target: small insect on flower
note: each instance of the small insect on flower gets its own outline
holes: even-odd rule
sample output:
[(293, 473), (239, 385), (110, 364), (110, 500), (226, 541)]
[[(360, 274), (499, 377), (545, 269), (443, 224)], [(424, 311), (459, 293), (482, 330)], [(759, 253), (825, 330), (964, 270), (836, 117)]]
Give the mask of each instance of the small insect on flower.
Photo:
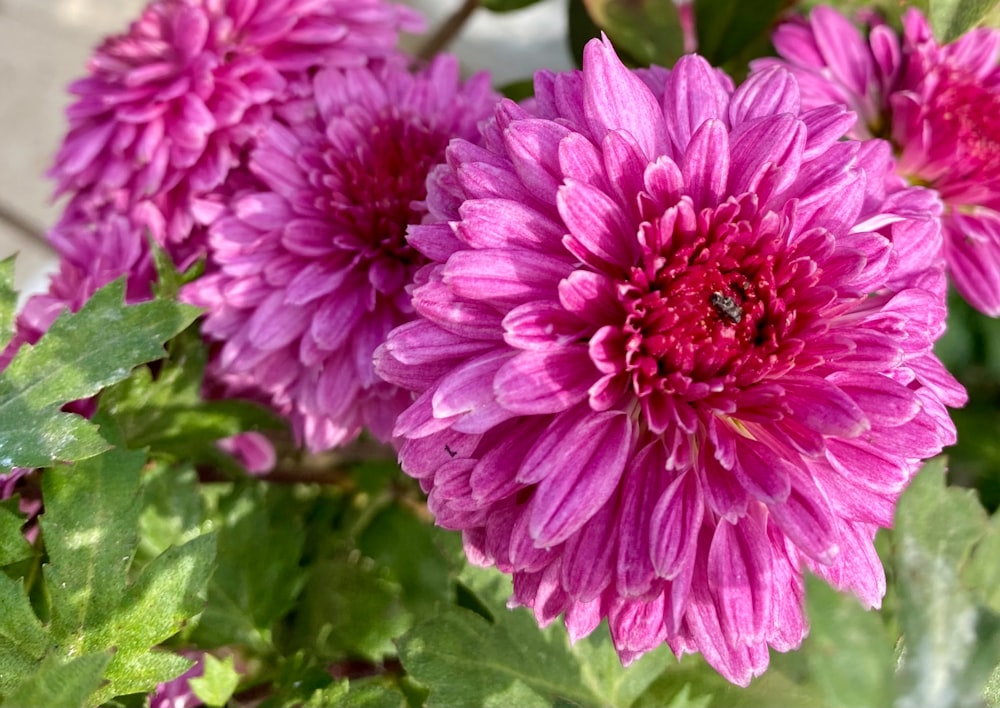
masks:
[(447, 454), (452, 458), (456, 457), (457, 456), (457, 452), (451, 449), (449, 445), (445, 445), (444, 448)]
[(709, 299), (710, 304), (715, 308), (719, 315), (727, 319), (733, 324), (737, 324), (741, 322), (744, 314), (741, 308), (732, 297), (724, 295), (719, 292), (713, 292)]

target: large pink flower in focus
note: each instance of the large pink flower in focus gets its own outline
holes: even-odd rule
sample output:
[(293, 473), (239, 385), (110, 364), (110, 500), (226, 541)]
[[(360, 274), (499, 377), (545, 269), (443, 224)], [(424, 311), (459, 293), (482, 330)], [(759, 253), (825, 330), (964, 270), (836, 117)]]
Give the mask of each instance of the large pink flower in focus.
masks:
[(454, 57), (440, 57), (424, 70), (411, 75), (403, 61), (387, 61), (378, 67), (322, 70), (314, 80), (314, 98), (288, 106), (285, 122), (274, 121), (250, 156), (250, 170), (260, 181), (256, 188), (242, 190), (210, 230), (210, 266), (216, 270), (188, 287), (185, 298), (208, 309), (202, 333), (223, 343), (212, 373), (235, 392), (261, 391), (280, 412), (289, 416), (300, 438), (315, 452), (348, 442), (366, 426), (380, 439), (388, 438), (396, 414), (406, 407), (409, 395), (377, 379), (372, 362), (373, 352), (391, 329), (413, 317), (406, 287), (425, 260), (405, 239), (406, 226), (425, 215), (426, 177), (431, 167), (443, 159), (445, 146), (452, 137), (476, 138), (478, 122), (486, 118), (497, 101), (484, 74), (462, 84)]
[(70, 128), (50, 173), (58, 183), (58, 193), (69, 193), (88, 201), (123, 201), (131, 206), (147, 200), (163, 213), (163, 228), (153, 234), (163, 245), (187, 239), (197, 220), (198, 198), (223, 183), (230, 169), (240, 162), (241, 152), (269, 120), (271, 103), (284, 97), (314, 69), (324, 66), (357, 66), (392, 52), (400, 29), (419, 29), (420, 18), (407, 8), (378, 0), (154, 0), (126, 33), (106, 39), (89, 62), (89, 75), (70, 86), (78, 98), (68, 111)]
[(781, 65), (793, 72), (800, 84), (804, 108), (840, 102), (857, 111), (860, 119), (850, 133), (855, 137), (883, 136), (892, 140), (898, 153), (898, 171), (914, 184), (928, 185), (939, 192), (946, 206), (941, 220), (945, 236), (944, 254), (956, 288), (976, 309), (993, 316), (1000, 316), (1000, 64), (1000, 31), (977, 28), (950, 44), (940, 45), (934, 39), (925, 17), (912, 8), (904, 16), (902, 37), (873, 17), (866, 37), (843, 16), (828, 7), (817, 7), (808, 19), (797, 19), (779, 26), (772, 39), (781, 59), (762, 59), (752, 63), (756, 70)]
[(945, 287), (939, 257), (926, 258), (925, 245), (936, 241), (938, 202), (931, 191), (899, 185), (886, 142), (839, 140), (855, 117), (838, 106), (801, 113), (797, 82), (783, 69), (759, 73), (736, 91), (698, 56), (685, 56), (663, 82), (627, 71), (608, 44), (594, 40), (585, 48), (583, 73), (537, 74), (531, 111), (503, 101), (484, 130), (483, 147), (455, 140), (429, 185), (430, 220), (409, 230), (410, 242), (432, 261), (419, 272), (412, 302), (420, 318), (394, 330), (376, 356), (378, 373), (416, 396), (395, 427), (404, 471), (421, 481), (439, 525), (463, 531), (468, 557), (514, 575), (514, 601), (530, 607), (543, 625), (562, 614), (572, 637), (586, 635), (606, 616), (619, 654), (625, 662), (667, 641), (677, 654), (699, 652), (729, 680), (744, 685), (768, 664), (768, 646), (784, 651), (798, 645), (807, 628), (801, 603), (805, 568), (878, 606), (885, 578), (871, 542), (877, 527), (890, 525), (897, 497), (921, 463), (955, 439), (945, 405), (962, 405), (966, 396), (933, 355), (932, 343), (943, 332)]

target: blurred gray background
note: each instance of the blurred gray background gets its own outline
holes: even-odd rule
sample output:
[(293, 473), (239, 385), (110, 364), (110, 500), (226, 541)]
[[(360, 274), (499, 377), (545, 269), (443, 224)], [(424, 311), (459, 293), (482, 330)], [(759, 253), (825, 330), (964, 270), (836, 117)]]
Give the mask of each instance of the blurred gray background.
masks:
[[(51, 185), (42, 177), (65, 129), (63, 112), (70, 99), (64, 88), (83, 73), (84, 63), (102, 36), (123, 31), (145, 4), (147, 0), (0, 0), (0, 260), (17, 252), (16, 281), (22, 300), (30, 293), (46, 289), (48, 274), (55, 269), (55, 258), (41, 235), (56, 218), (60, 205), (50, 203)], [(493, 72), (496, 85), (531, 76), (533, 69), (544, 66), (559, 70), (571, 66), (565, 43), (567, 0), (543, 0), (530, 8), (498, 16), (478, 9), (452, 46), (469, 72), (487, 68)], [(463, 0), (406, 0), (426, 14), (432, 30), (461, 5)]]

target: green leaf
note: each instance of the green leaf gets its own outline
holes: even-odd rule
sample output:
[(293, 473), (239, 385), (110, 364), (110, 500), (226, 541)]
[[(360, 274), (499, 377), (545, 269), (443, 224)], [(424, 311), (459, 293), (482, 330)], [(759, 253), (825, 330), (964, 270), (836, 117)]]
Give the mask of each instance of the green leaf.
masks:
[(316, 690), (305, 704), (305, 708), (327, 708), (331, 706), (343, 706), (343, 703), (349, 691), (349, 683), (346, 679), (329, 685), (323, 688)]
[(162, 464), (146, 470), (142, 487), (142, 509), (139, 521), (140, 539), (136, 562), (144, 563), (164, 552), (171, 546), (183, 544), (200, 535), (211, 525), (206, 522), (206, 506), (200, 491), (197, 474), (193, 468), (187, 466), (178, 468)]
[(18, 509), (18, 498), (14, 497), (0, 502), (0, 566), (6, 566), (33, 556), (34, 552), (31, 546), (24, 537), (22, 530), (25, 519)]
[(364, 555), (374, 560), (379, 567), (385, 569), (402, 588), (402, 600), (417, 616), (432, 611), (436, 605), (450, 601), (453, 591), (453, 563), (442, 552), (436, 540), (443, 532), (435, 526), (420, 520), (409, 510), (395, 503), (376, 515), (358, 539), (358, 547)]
[(899, 602), (898, 619), (903, 632), (904, 649), (897, 679), (898, 706), (979, 706), (982, 702), (983, 687), (1000, 658), (1000, 618), (989, 610), (976, 604), (974, 594), (961, 583), (961, 573), (970, 561), (976, 543), (985, 536), (989, 528), (983, 509), (970, 491), (944, 487), (944, 460), (935, 460), (927, 464), (903, 495), (898, 505), (894, 538), (896, 585)]
[(510, 593), (510, 581), (499, 573), (466, 566), (459, 579), (492, 612), (494, 623), (467, 609), (449, 607), (433, 618), (416, 626), (399, 640), (400, 658), (409, 674), (429, 689), (428, 707), (465, 705), (488, 706), (550, 706), (556, 701), (565, 701), (582, 706), (629, 707), (665, 669), (670, 655), (666, 646), (652, 652), (626, 669), (621, 667), (603, 625), (590, 637), (571, 647), (566, 630), (559, 624), (540, 631), (532, 615), (524, 609), (508, 610), (504, 604)]
[(412, 625), (413, 617), (404, 611), (401, 601), (401, 587), (388, 578), (384, 577), (370, 564), (345, 552), (339, 557), (324, 559), (315, 563), (296, 613), (296, 642), (321, 659), (332, 660), (349, 656), (362, 657), (373, 662), (378, 662), (395, 653), (392, 641)]
[(47, 632), (35, 615), (21, 582), (10, 579), (6, 574), (0, 572), (0, 691), (6, 691), (16, 685), (20, 677), (30, 676), (37, 668), (38, 663), (44, 655), (49, 643)]
[(204, 654), (203, 659), (203, 672), (201, 676), (189, 679), (188, 683), (198, 698), (209, 706), (224, 706), (232, 696), (239, 684), (240, 675), (235, 669), (233, 656), (229, 656), (223, 662), (210, 654)]
[(493, 12), (502, 13), (522, 9), (538, 3), (541, 0), (480, 0), (480, 5), (485, 8)]
[(380, 681), (378, 682), (366, 681), (368, 682), (351, 682), (347, 695), (340, 698), (335, 702), (307, 704), (307, 708), (312, 705), (323, 706), (335, 705), (339, 708), (406, 708), (407, 702), (405, 695), (397, 688)]
[(968, 559), (976, 543), (985, 536), (988, 529), (988, 521), (986, 513), (973, 490), (945, 486), (946, 459), (942, 457), (927, 462), (901, 497), (896, 511), (895, 526), (897, 537), (906, 537), (914, 540), (928, 553), (946, 560), (956, 572)]
[(618, 51), (627, 55), (628, 59), (640, 65), (658, 64), (670, 67), (684, 52), (684, 37), (678, 10), (674, 3), (661, 0), (632, 0), (626, 3), (615, 0), (582, 0), (595, 25), (605, 31)]
[(0, 352), (6, 347), (14, 333), (17, 298), (17, 294), (14, 288), (14, 275), (15, 255), (0, 261)]
[(201, 535), (181, 546), (171, 548), (151, 562), (125, 594), (113, 620), (104, 631), (94, 632), (95, 641), (118, 647), (105, 676), (112, 681), (107, 697), (146, 690), (168, 674), (172, 677), (184, 672), (191, 665), (188, 660), (168, 654), (151, 652), (150, 649), (181, 630), (185, 621), (203, 610), (205, 589), (215, 555), (215, 535)]
[(111, 657), (108, 653), (86, 654), (65, 662), (54, 656), (47, 657), (27, 679), (7, 695), (1, 705), (22, 708), (29, 706), (47, 706), (63, 708), (83, 707), (93, 705), (88, 699), (101, 684), (104, 669)]
[(952, 42), (974, 27), (997, 4), (997, 0), (929, 0), (929, 18), (935, 37), (942, 43)]
[(155, 379), (147, 366), (136, 369), (129, 378), (105, 392), (101, 398), (101, 409), (114, 416), (131, 448), (148, 448), (153, 455), (191, 464), (202, 461), (217, 462), (225, 456), (215, 447), (218, 440), (244, 431), (281, 428), (284, 424), (277, 416), (255, 403), (233, 399), (207, 401), (201, 396), (203, 374), (207, 359), (207, 350), (196, 330), (192, 329), (171, 342), (169, 358), (161, 366)]
[(295, 499), (293, 490), (247, 481), (221, 500), (221, 527), (218, 531), (218, 548), (216, 568), (208, 589), (208, 602), (192, 635), (193, 640), (201, 647), (207, 649), (233, 644), (241, 645), (259, 653), (266, 654), (272, 651), (271, 626), (291, 609), (305, 582), (306, 572), (300, 565), (305, 534), (303, 519), (305, 506)]
[[(69, 467), (54, 467), (46, 470), (41, 481), (46, 512), (39, 518), (49, 562), (43, 569), (50, 621), (46, 641), (48, 656), (67, 658), (115, 651), (104, 673), (107, 681), (91, 698), (96, 704), (120, 695), (150, 691), (159, 683), (179, 675), (192, 664), (188, 659), (153, 649), (180, 629), (186, 621), (202, 610), (203, 596), (214, 554), (214, 536), (200, 536), (179, 547), (170, 548), (147, 565), (133, 584), (128, 585), (128, 575), (136, 547), (140, 492), (139, 474), (146, 455), (115, 449)], [(31, 609), (19, 588), (0, 587), (0, 603), (22, 628), (23, 635), (34, 639), (26, 654), (37, 656), (42, 638), (31, 632)]]
[(698, 44), (698, 52), (716, 66), (721, 66), (734, 59), (745, 54), (748, 48), (756, 48), (766, 43), (772, 26), (778, 16), (789, 4), (784, 0), (758, 0), (752, 3), (741, 0), (694, 0), (694, 16), (708, 21), (695, 21)]
[(42, 467), (58, 460), (82, 459), (93, 456), (108, 448), (108, 444), (99, 434), (95, 425), (74, 414), (60, 412), (60, 407), (68, 402), (92, 396), (105, 387), (126, 377), (133, 366), (163, 357), (162, 343), (189, 325), (197, 315), (197, 309), (183, 304), (159, 300), (132, 306), (123, 306), (124, 282), (118, 280), (99, 290), (77, 313), (63, 313), (35, 346), (21, 348), (6, 370), (0, 373), (0, 471), (16, 467)]
[(48, 469), (41, 480), (46, 511), (39, 521), (50, 561), (43, 571), (51, 599), (53, 641), (63, 647), (68, 657), (108, 648), (91, 643), (91, 631), (112, 622), (126, 589), (127, 574), (136, 545), (139, 508), (139, 470), (146, 460), (143, 453), (114, 449), (104, 454), (78, 463), (74, 467)]
[(827, 706), (831, 708), (862, 708), (866, 706), (889, 706), (892, 702), (893, 677), (895, 666), (893, 643), (879, 615), (863, 608), (853, 596), (836, 591), (817, 578), (810, 576), (807, 580), (807, 614), (810, 624), (810, 633), (804, 644), (802, 652), (808, 662), (813, 680), (821, 690)]

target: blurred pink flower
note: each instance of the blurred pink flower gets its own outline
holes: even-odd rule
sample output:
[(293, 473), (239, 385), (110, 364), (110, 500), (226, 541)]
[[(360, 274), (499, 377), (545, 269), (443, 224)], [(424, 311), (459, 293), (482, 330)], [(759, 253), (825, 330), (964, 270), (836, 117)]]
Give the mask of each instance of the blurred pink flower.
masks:
[(389, 60), (376, 67), (322, 70), (314, 77), (314, 96), (283, 108), (286, 120), (272, 123), (250, 155), (250, 170), (260, 181), (256, 188), (240, 190), (210, 231), (210, 273), (186, 288), (185, 299), (208, 309), (202, 333), (222, 344), (212, 373), (235, 392), (262, 391), (280, 413), (289, 416), (298, 435), (313, 452), (339, 445), (356, 437), (364, 425), (379, 439), (387, 439), (395, 416), (408, 403), (408, 395), (376, 378), (371, 357), (390, 329), (412, 318), (407, 286), (424, 259), (405, 240), (406, 224), (418, 222), (427, 210), (425, 180), (430, 167), (443, 159), (445, 146), (453, 136), (471, 139), (497, 100), (484, 74), (461, 84), (456, 60), (442, 55), (420, 72), (410, 74), (402, 60)]
[(269, 121), (272, 102), (286, 98), (292, 86), (307, 79), (308, 72), (324, 66), (359, 66), (393, 51), (399, 29), (419, 29), (422, 23), (412, 10), (380, 0), (154, 0), (126, 33), (106, 39), (89, 62), (89, 74), (69, 88), (78, 97), (68, 110), (70, 128), (50, 173), (57, 182), (59, 194), (68, 193), (99, 203), (110, 200), (132, 206), (144, 201), (161, 212), (161, 226), (152, 233), (164, 246), (187, 240), (197, 220), (198, 198), (219, 186), (241, 158), (241, 153)]
[(944, 255), (956, 288), (976, 309), (993, 316), (1000, 315), (1000, 64), (1000, 32), (990, 29), (974, 29), (951, 44), (937, 43), (925, 18), (915, 8), (905, 12), (901, 37), (871, 13), (866, 37), (838, 11), (822, 6), (814, 9), (809, 19), (797, 19), (777, 27), (773, 40), (781, 59), (760, 59), (751, 64), (756, 70), (785, 65), (800, 82), (804, 109), (840, 102), (858, 113), (859, 119), (850, 134), (854, 137), (882, 136), (891, 139), (898, 153), (898, 172), (914, 184), (930, 186), (939, 192), (943, 200)]
[(805, 632), (802, 574), (806, 569), (878, 606), (886, 581), (871, 542), (877, 527), (890, 525), (897, 497), (921, 463), (955, 440), (945, 405), (962, 405), (965, 393), (937, 361), (931, 347), (945, 327), (944, 280), (939, 256), (938, 203), (931, 191), (903, 186), (892, 174), (888, 143), (839, 140), (854, 118), (838, 106), (801, 112), (798, 86), (786, 70), (761, 71), (737, 90), (699, 57), (685, 56), (671, 73), (633, 74), (621, 64), (610, 45), (596, 40), (585, 47), (583, 73), (537, 73), (531, 111), (505, 100), (484, 128), (483, 146), (455, 140), (429, 182), (429, 219), (409, 229), (409, 241), (431, 261), (418, 273), (412, 299), (419, 319), (394, 329), (376, 355), (377, 371), (389, 382), (414, 391), (415, 400), (396, 423), (403, 470), (421, 481), (438, 524), (462, 531), (469, 559), (514, 574), (514, 602), (530, 607), (543, 625), (563, 614), (572, 638), (587, 635), (606, 617), (619, 654), (625, 663), (666, 641), (678, 655), (698, 651), (729, 680), (744, 685), (768, 666), (768, 646), (783, 652), (798, 645)]

